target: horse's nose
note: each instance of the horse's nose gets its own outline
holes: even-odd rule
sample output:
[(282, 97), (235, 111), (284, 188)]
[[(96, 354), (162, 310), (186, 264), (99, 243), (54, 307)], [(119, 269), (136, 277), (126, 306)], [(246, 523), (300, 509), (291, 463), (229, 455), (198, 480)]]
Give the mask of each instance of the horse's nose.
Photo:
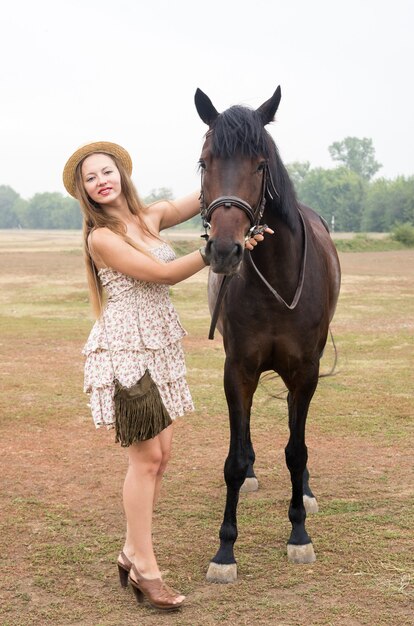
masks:
[(243, 254), (243, 246), (238, 242), (225, 242), (218, 239), (210, 238), (206, 245), (206, 254), (210, 262), (210, 266), (213, 272), (223, 274), (232, 274), (237, 271), (242, 260)]

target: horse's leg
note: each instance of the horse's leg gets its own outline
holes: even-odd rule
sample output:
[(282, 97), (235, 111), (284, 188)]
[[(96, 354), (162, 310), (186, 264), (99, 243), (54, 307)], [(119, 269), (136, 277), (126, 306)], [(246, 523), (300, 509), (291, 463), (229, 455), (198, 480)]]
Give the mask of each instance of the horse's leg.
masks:
[(234, 582), (237, 578), (237, 566), (234, 554), (234, 544), (237, 538), (237, 507), (240, 488), (245, 479), (249, 461), (249, 437), (249, 418), (253, 395), (256, 389), (259, 377), (255, 374), (250, 374), (244, 370), (240, 371), (241, 367), (240, 362), (226, 358), (224, 373), (224, 388), (229, 409), (230, 431), (230, 442), (228, 455), (225, 462), (224, 473), (227, 491), (224, 516), (219, 535), (220, 541), (220, 548), (210, 563), (206, 579), (211, 582), (224, 583)]
[[(307, 467), (306, 466), (303, 475), (303, 501), (306, 513), (311, 514), (317, 513), (319, 509), (317, 500), (312, 491), (309, 484), (310, 475)], [(324, 353), (324, 348), (320, 354), (320, 360)], [(325, 226), (323, 218), (321, 219)]]
[(253, 468), (255, 460), (255, 454), (250, 435), (250, 427), (248, 430), (248, 466), (245, 479), (240, 489), (240, 493), (254, 492), (258, 490), (258, 481)]
[(318, 513), (318, 505), (317, 500), (312, 491), (309, 484), (309, 472), (306, 466), (303, 475), (303, 501), (305, 508), (306, 513)]
[(305, 426), (309, 405), (317, 385), (317, 374), (310, 381), (289, 392), (288, 398), (290, 435), (288, 443), (285, 449), (286, 461), (291, 476), (292, 490), (292, 496), (289, 508), (289, 519), (292, 525), (292, 529), (287, 548), (287, 552), (289, 560), (296, 563), (311, 563), (316, 559), (311, 540), (305, 529), (306, 512), (303, 500), (303, 481), (307, 460), (307, 448), (305, 442)]

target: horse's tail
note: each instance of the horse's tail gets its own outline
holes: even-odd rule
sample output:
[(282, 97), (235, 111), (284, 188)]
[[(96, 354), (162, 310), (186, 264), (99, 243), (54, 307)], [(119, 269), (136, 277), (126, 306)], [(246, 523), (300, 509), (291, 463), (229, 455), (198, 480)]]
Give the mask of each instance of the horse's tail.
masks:
[[(329, 332), (334, 352), (334, 361), (332, 366), (329, 372), (323, 374), (319, 374), (319, 378), (329, 377), (335, 375), (336, 372), (335, 372), (338, 360), (338, 353), (334, 338), (332, 333), (331, 328), (329, 328)], [(321, 357), (322, 359), (322, 354)]]

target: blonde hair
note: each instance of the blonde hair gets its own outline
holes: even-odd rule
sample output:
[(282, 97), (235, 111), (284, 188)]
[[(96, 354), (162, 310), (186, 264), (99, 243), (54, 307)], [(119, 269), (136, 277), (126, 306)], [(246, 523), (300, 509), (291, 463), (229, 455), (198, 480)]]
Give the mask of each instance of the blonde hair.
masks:
[[(83, 182), (81, 169), (84, 161), (87, 157), (85, 156), (76, 167), (75, 176), (76, 196), (79, 202), (83, 216), (83, 247), (90, 301), (94, 313), (98, 317), (101, 312), (101, 303), (103, 295), (102, 285), (98, 275), (98, 270), (92, 257), (89, 236), (95, 229), (105, 227), (121, 237), (125, 242), (150, 257), (148, 252), (136, 244), (126, 233), (126, 226), (122, 221), (115, 217), (106, 213), (102, 208), (100, 204), (92, 200), (86, 192)], [(117, 157), (109, 153), (105, 153), (112, 159), (120, 174), (122, 192), (125, 198), (130, 211), (137, 219), (142, 230), (147, 234), (160, 239), (158, 235), (150, 230), (142, 218), (142, 214), (147, 207), (140, 199), (137, 191), (130, 177)]]

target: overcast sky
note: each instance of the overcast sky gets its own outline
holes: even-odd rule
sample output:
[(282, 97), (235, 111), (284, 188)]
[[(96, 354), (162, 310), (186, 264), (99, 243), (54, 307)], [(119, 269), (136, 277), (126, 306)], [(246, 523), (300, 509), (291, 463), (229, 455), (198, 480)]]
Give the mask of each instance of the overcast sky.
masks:
[(372, 138), (377, 159), (383, 166), (378, 174), (388, 178), (414, 174), (414, 80), (414, 0), (0, 0), (1, 15), (0, 59), (0, 184), (9, 185), (25, 199), (45, 190), (65, 192), (61, 179), (62, 166), (76, 147), (89, 141), (106, 140), (122, 144), (131, 154), (134, 164), (133, 178), (142, 196), (159, 187), (170, 187), (176, 197), (189, 192), (198, 186), (197, 162), (206, 128), (194, 108), (194, 92), (198, 86), (209, 95), (219, 112), (236, 103), (256, 107), (269, 98), (280, 83), (283, 95), (275, 123), (268, 127), (285, 162), (309, 161), (312, 166), (332, 167), (327, 146), (348, 136)]

